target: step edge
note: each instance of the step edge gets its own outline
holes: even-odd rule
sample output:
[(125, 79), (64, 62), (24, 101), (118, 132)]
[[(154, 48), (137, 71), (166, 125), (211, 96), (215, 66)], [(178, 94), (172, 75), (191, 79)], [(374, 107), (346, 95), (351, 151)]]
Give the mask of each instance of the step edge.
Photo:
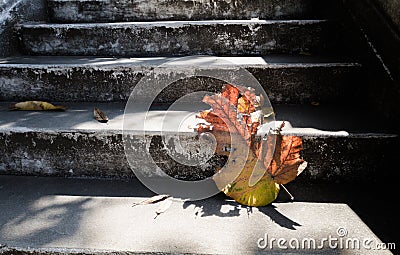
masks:
[[(116, 129), (63, 129), (41, 128), (17, 127), (12, 127), (10, 128), (0, 128), (0, 134), (5, 134), (5, 135), (13, 133), (19, 134), (32, 133), (43, 133), (51, 135), (58, 134), (70, 134), (72, 133), (102, 135), (128, 135), (147, 136), (170, 135), (175, 135), (191, 137), (198, 135), (196, 131), (190, 132), (157, 131), (126, 130)], [(361, 139), (386, 139), (397, 138), (400, 136), (394, 133), (364, 132), (356, 133), (358, 132), (349, 133), (345, 131), (327, 131), (317, 130), (322, 133), (303, 132), (299, 132), (300, 128), (296, 128), (297, 132), (289, 130), (282, 131), (282, 135), (289, 135), (298, 136), (306, 139), (323, 138), (338, 138)], [(262, 136), (262, 133), (257, 136)]]
[(22, 23), (17, 26), (19, 28), (27, 28), (25, 29), (34, 28), (73, 28), (108, 27), (108, 26), (116, 28), (119, 27), (133, 26), (142, 27), (157, 27), (159, 26), (176, 27), (191, 25), (263, 25), (286, 24), (305, 25), (320, 24), (324, 24), (330, 21), (326, 19), (318, 19), (302, 20), (298, 19), (288, 20), (266, 20), (250, 19), (248, 20), (215, 20), (193, 21), (158, 21), (126, 22), (119, 22), (97, 23), (66, 23), (62, 24), (58, 23), (43, 23), (39, 22), (27, 23)]
[[(67, 64), (40, 64), (14, 63), (10, 64), (6, 63), (0, 63), (0, 69), (11, 68), (28, 68), (32, 69), (39, 68), (68, 68), (72, 67), (93, 68), (97, 68), (112, 69), (116, 67), (121, 67), (130, 68), (135, 67), (138, 69), (149, 68), (153, 68), (155, 67), (168, 69), (169, 68), (174, 69), (179, 68), (179, 70), (183, 70), (190, 69), (197, 67), (203, 67), (198, 65), (175, 65), (163, 66), (148, 64), (140, 65), (132, 63), (118, 64), (81, 64), (77, 63)], [(353, 68), (359, 68), (363, 66), (362, 64), (355, 62), (333, 62), (331, 63), (282, 63), (276, 64), (272, 63), (260, 64), (241, 64), (223, 65), (204, 67), (202, 68), (215, 68), (234, 69), (238, 67), (245, 68), (258, 68), (273, 69), (296, 68), (315, 68), (319, 67), (328, 68), (342, 67)]]

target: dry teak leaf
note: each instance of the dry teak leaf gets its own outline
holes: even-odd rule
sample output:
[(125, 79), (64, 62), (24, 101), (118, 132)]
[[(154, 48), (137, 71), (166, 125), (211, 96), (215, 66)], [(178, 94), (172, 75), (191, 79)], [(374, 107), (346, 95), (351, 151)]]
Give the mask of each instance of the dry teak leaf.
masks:
[(301, 138), (294, 136), (283, 136), (279, 134), (276, 137), (275, 152), (272, 160), (268, 166), (267, 169), (274, 181), (279, 184), (287, 184), (293, 180), (306, 168), (307, 164), (300, 156), (300, 152), (302, 149), (302, 142)]
[[(218, 174), (214, 175), (214, 180), (218, 188), (224, 192), (228, 196), (232, 198), (239, 203), (250, 206), (262, 206), (270, 203), (275, 200), (279, 192), (279, 185), (275, 183), (264, 167), (262, 162), (258, 160), (254, 153), (250, 152), (247, 158), (243, 157), (243, 152), (247, 150), (248, 145), (244, 142), (238, 144), (234, 151), (230, 155), (234, 160), (229, 162)], [(249, 182), (251, 175), (255, 172), (259, 173), (263, 176), (254, 185), (250, 186)], [(235, 180), (224, 187), (220, 184), (226, 184), (228, 180), (234, 179)], [(236, 178), (232, 174), (235, 174), (240, 173)]]
[(139, 205), (144, 205), (157, 203), (162, 201), (170, 197), (170, 195), (167, 195), (163, 194), (161, 195), (157, 195), (152, 197), (133, 204), (132, 207)]
[(227, 84), (223, 86), (221, 96), (227, 99), (228, 99), (228, 101), (236, 107), (238, 106), (239, 90), (238, 88), (232, 85), (228, 84)]
[[(204, 97), (203, 101), (211, 106), (211, 110), (201, 112), (198, 117), (203, 119), (210, 124), (200, 124), (197, 129), (198, 133), (211, 132), (217, 140), (216, 154), (220, 155), (229, 156), (231, 159), (226, 166), (220, 169), (213, 178), (218, 188), (239, 203), (251, 206), (261, 206), (269, 204), (275, 200), (280, 189), (280, 185), (285, 184), (293, 180), (306, 168), (307, 164), (301, 157), (302, 143), (301, 138), (294, 136), (286, 136), (280, 135), (285, 122), (275, 132), (268, 135), (267, 139), (255, 139), (259, 126), (262, 122), (263, 115), (260, 109), (263, 105), (264, 99), (262, 95), (258, 96), (254, 93), (254, 89), (241, 86), (228, 85), (223, 86), (222, 93)], [(237, 138), (232, 141), (232, 137)]]
[(95, 107), (94, 110), (94, 118), (98, 121), (102, 123), (107, 123), (109, 120), (107, 116), (104, 112), (99, 109)]
[(260, 105), (260, 101), (252, 90), (244, 87), (236, 87), (227, 83), (222, 89), (222, 93), (210, 96), (205, 96), (202, 100), (213, 108), (210, 110), (201, 112), (198, 117), (203, 119), (210, 123), (209, 125), (201, 124), (197, 129), (199, 133), (210, 131), (217, 132), (217, 131), (240, 134), (243, 139), (251, 146), (252, 141), (252, 137), (256, 132), (261, 120), (253, 121), (251, 115), (252, 113), (256, 112), (255, 104)]
[(10, 106), (9, 109), (12, 110), (31, 111), (65, 111), (67, 107), (63, 106), (56, 106), (50, 103), (42, 101), (26, 101), (24, 102), (20, 102)]

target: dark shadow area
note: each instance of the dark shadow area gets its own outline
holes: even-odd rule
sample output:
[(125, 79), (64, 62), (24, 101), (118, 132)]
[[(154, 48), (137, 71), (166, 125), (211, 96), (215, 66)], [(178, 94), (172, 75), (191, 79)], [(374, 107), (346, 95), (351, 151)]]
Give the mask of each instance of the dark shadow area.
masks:
[(277, 224), (281, 227), (293, 230), (296, 230), (296, 227), (298, 227), (302, 225), (292, 220), (280, 213), (276, 210), (276, 206), (270, 205), (269, 206), (259, 207), (259, 211), (263, 213), (267, 216), (271, 218), (271, 220)]
[(355, 105), (349, 105), (342, 102), (338, 102), (335, 104), (321, 104), (317, 106), (309, 105), (302, 105), (300, 110), (298, 105), (283, 104), (281, 105), (273, 105), (276, 115), (276, 120), (287, 121), (295, 128), (312, 128), (329, 131), (346, 131), (350, 133), (383, 133), (387, 132), (396, 134), (399, 128), (396, 124), (387, 122), (383, 115), (376, 114), (372, 116), (365, 106), (361, 104)]
[(31, 194), (32, 198), (33, 199), (38, 196), (60, 195), (73, 196), (107, 197), (148, 197), (156, 195), (145, 186), (136, 178), (128, 180), (97, 179), (89, 178), (74, 178), (46, 177), (14, 176), (0, 175), (0, 191), (4, 197), (9, 187), (15, 187), (13, 190), (22, 194), (27, 187), (35, 188), (40, 187), (40, 194)]
[[(33, 243), (42, 246), (64, 238), (75, 233), (80, 228), (79, 224), (86, 210), (86, 205), (91, 202), (91, 198), (80, 198), (60, 201), (53, 197), (49, 197), (50, 191), (46, 194), (40, 193), (24, 193), (22, 190), (27, 189), (22, 185), (27, 184), (23, 182), (19, 183), (8, 182), (6, 177), (1, 177), (0, 186), (1, 200), (0, 207), (0, 211), (8, 213), (0, 213), (0, 233), (2, 241), (2, 245), (7, 245), (7, 240), (28, 247)], [(14, 185), (21, 189), (21, 192), (15, 192), (16, 190), (9, 188), (9, 185)], [(12, 213), (9, 212), (10, 208), (12, 208)], [(13, 190), (13, 192), (8, 191)]]
[[(191, 76), (175, 81), (170, 84), (164, 84), (168, 86), (163, 89), (157, 96), (153, 101), (153, 104), (166, 103), (172, 103), (178, 100), (181, 102), (192, 103), (196, 103), (198, 104), (202, 102), (203, 96), (197, 95), (199, 96), (191, 97), (190, 96), (197, 92), (203, 91), (207, 91), (206, 95), (207, 94), (217, 93), (220, 92), (224, 84), (228, 83), (227, 82), (210, 77), (202, 76), (198, 76), (192, 77)], [(216, 75), (218, 74), (218, 71), (215, 71)]]
[[(229, 200), (224, 194), (221, 193), (216, 195), (211, 199), (202, 200), (198, 201), (188, 201), (183, 204), (183, 209), (186, 209), (191, 206), (194, 206), (194, 209), (196, 217), (207, 217), (211, 216), (226, 217), (239, 217), (242, 210), (246, 210), (249, 218), (255, 208), (254, 207), (242, 205), (238, 203), (233, 200)], [(301, 224), (293, 221), (284, 215), (279, 212), (274, 205), (269, 205), (267, 206), (259, 207), (255, 209), (262, 213), (268, 218), (281, 227), (288, 229), (295, 230), (297, 226), (301, 226)], [(228, 206), (229, 210), (225, 212), (221, 206)]]
[[(132, 199), (132, 203), (142, 199), (141, 197), (149, 197), (155, 195), (138, 181), (126, 181), (91, 179), (75, 179), (51, 177), (30, 177), (0, 176), (0, 247), (4, 246), (7, 247), (9, 242), (16, 244), (20, 247), (29, 247), (34, 244), (34, 248), (45, 247), (61, 241), (68, 245), (69, 239), (74, 237), (81, 227), (81, 221), (90, 214), (96, 197), (133, 197), (137, 199)], [(126, 208), (131, 208), (129, 203)], [(83, 246), (86, 240), (82, 240)]]

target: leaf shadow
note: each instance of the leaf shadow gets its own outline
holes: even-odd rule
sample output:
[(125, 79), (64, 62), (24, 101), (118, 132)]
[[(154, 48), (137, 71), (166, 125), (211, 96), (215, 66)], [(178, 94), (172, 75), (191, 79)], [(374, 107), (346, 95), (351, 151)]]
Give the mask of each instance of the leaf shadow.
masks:
[(277, 207), (273, 204), (261, 207), (254, 207), (242, 205), (233, 200), (229, 200), (222, 194), (218, 194), (212, 198), (196, 201), (185, 201), (183, 204), (183, 209), (188, 209), (193, 208), (194, 213), (196, 217), (208, 217), (212, 216), (223, 217), (239, 217), (244, 215), (242, 214), (247, 214), (247, 217), (250, 218), (252, 214), (261, 214), (261, 217), (267, 221), (271, 221), (280, 226), (281, 227), (292, 230), (296, 230), (296, 226), (297, 227), (303, 226), (297, 222), (292, 220), (280, 212)]
[(300, 227), (302, 225), (287, 217), (278, 211), (276, 206), (272, 205), (267, 205), (269, 206), (259, 207), (258, 209), (260, 212), (270, 217), (270, 219), (281, 227), (293, 230), (296, 230), (296, 227)]

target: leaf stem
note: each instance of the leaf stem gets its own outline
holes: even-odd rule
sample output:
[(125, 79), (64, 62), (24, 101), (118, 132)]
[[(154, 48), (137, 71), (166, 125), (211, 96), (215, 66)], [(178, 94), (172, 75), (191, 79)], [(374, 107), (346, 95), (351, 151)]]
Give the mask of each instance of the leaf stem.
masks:
[(290, 196), (290, 200), (293, 201), (294, 201), (295, 198), (294, 197), (283, 184), (280, 184), (280, 185), (286, 193)]

